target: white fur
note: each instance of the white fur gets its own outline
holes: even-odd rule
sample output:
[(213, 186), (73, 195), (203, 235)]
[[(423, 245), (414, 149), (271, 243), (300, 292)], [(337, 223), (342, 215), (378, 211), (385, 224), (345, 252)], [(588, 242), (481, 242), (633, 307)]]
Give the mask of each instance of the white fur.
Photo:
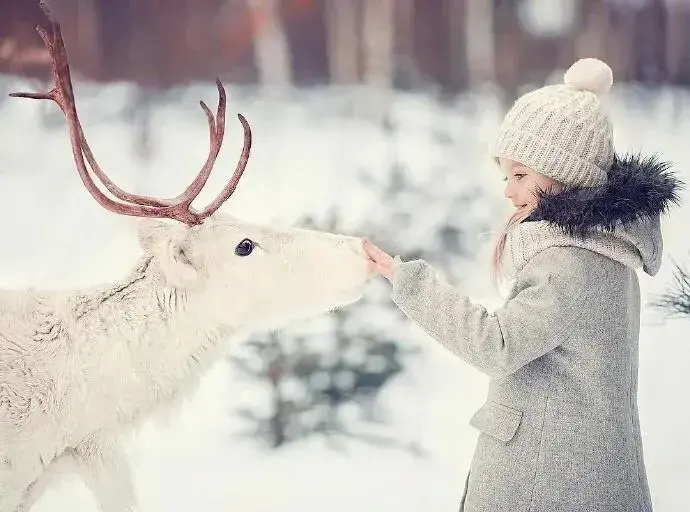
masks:
[[(142, 220), (139, 239), (145, 254), (137, 266), (120, 282), (78, 291), (0, 291), (0, 512), (27, 512), (57, 477), (71, 472), (81, 475), (103, 512), (136, 511), (136, 499), (127, 464), (120, 445), (122, 438), (148, 419), (168, 411), (195, 388), (201, 376), (222, 353), (222, 341), (233, 332), (277, 327), (289, 321), (334, 309), (358, 300), (370, 275), (360, 239), (298, 229), (281, 231), (245, 223), (217, 214), (200, 226), (189, 228), (177, 222)], [(236, 256), (235, 246), (246, 237), (259, 244), (249, 256)]]
[(587, 90), (599, 95), (609, 92), (613, 83), (613, 74), (611, 68), (604, 62), (598, 59), (592, 58), (584, 58), (577, 61), (567, 70), (564, 76), (564, 83), (569, 86), (579, 90)]

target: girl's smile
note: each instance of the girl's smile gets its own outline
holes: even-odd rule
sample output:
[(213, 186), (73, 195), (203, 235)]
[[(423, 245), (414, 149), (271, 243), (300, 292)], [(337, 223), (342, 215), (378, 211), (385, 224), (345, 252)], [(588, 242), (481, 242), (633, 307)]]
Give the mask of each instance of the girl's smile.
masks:
[(507, 183), (504, 190), (504, 196), (511, 201), (512, 205), (517, 209), (531, 208), (536, 206), (537, 190), (547, 191), (551, 191), (556, 193), (562, 191), (562, 186), (559, 182), (536, 171), (520, 163), (504, 158), (500, 158), (499, 163), (505, 175), (504, 181)]

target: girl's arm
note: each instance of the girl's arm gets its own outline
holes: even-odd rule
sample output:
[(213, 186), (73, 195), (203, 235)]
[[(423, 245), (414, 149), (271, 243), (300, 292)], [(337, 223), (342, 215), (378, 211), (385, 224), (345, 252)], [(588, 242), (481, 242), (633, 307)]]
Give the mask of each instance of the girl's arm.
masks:
[(517, 294), (492, 315), (482, 306), (473, 303), (449, 284), (440, 280), (430, 265), (422, 260), (403, 262), (395, 258), (392, 299), (403, 312), (433, 338), (455, 354), (484, 373), (496, 377), (506, 376), (561, 344), (576, 330), (586, 307), (585, 292), (588, 288), (586, 280), (591, 278), (591, 269), (587, 269), (584, 259), (573, 256), (572, 248), (554, 247), (540, 252), (523, 269), (516, 282)]

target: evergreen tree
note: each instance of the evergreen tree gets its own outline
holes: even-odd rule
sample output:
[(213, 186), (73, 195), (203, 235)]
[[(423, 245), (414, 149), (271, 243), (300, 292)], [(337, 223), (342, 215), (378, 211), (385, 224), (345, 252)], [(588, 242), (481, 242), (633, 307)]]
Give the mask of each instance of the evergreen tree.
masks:
[(667, 312), (671, 316), (679, 316), (690, 317), (690, 271), (678, 264), (674, 262), (673, 282), (666, 293), (656, 302), (656, 306)]

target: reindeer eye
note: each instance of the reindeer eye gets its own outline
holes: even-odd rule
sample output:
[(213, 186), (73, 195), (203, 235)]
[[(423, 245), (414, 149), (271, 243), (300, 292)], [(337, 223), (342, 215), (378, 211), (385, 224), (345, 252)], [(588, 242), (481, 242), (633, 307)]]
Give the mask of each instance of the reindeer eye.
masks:
[(248, 256), (253, 250), (256, 244), (252, 240), (245, 238), (236, 246), (235, 250), (235, 254), (239, 256)]

